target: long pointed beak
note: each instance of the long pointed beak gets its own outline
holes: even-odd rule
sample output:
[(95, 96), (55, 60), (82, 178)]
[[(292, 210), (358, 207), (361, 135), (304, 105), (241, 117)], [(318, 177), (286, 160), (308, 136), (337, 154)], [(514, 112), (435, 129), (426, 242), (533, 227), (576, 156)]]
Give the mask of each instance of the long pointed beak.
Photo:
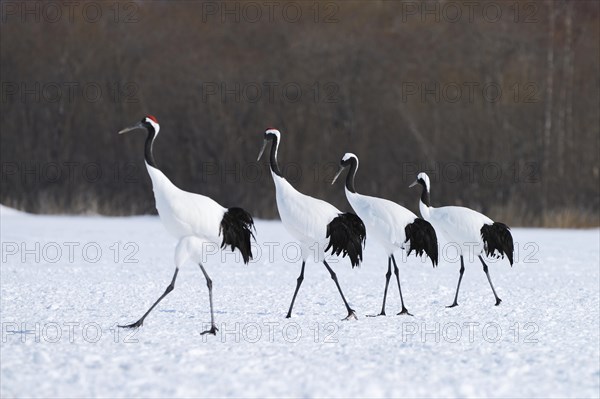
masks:
[(409, 188), (411, 188), (417, 185), (418, 183), (418, 181), (416, 180), (411, 184), (410, 184)]
[(331, 184), (333, 185), (336, 181), (343, 171), (344, 170), (344, 166), (340, 166), (340, 169), (339, 170), (334, 177)]
[(123, 134), (133, 130), (140, 129), (144, 129), (144, 127), (141, 122), (133, 126), (125, 128), (119, 131), (118, 134)]
[(261, 158), (267, 146), (268, 141), (265, 139), (264, 141), (261, 149), (258, 156), (257, 161), (258, 162)]

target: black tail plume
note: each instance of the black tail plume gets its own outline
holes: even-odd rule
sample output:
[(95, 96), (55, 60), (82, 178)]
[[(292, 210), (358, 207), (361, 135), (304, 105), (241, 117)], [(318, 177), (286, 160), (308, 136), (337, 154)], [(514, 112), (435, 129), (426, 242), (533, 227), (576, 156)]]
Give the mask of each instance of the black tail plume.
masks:
[(513, 239), (508, 226), (499, 222), (495, 222), (490, 225), (484, 225), (481, 229), (481, 235), (484, 242), (485, 251), (488, 256), (494, 256), (497, 258), (507, 256), (512, 267), (513, 263), (513, 258), (514, 246)]
[(253, 257), (251, 250), (251, 238), (254, 238), (253, 229), (255, 230), (253, 218), (250, 213), (241, 208), (233, 207), (235, 208), (229, 208), (225, 213), (221, 222), (219, 234), (222, 233), (223, 239), (221, 248), (225, 248), (230, 245), (232, 251), (237, 248), (241, 253), (245, 263), (247, 264)]
[(408, 255), (414, 250), (417, 256), (422, 256), (424, 252), (431, 260), (434, 268), (438, 263), (438, 245), (437, 236), (435, 230), (431, 224), (425, 220), (420, 218), (416, 218), (413, 223), (408, 224), (405, 228), (406, 242), (410, 242), (410, 248)]
[(351, 261), (352, 267), (359, 266), (363, 257), (362, 252), (366, 239), (366, 229), (364, 224), (360, 218), (354, 214), (350, 213), (343, 213), (336, 217), (328, 224), (326, 237), (330, 239), (325, 252), (332, 248), (332, 254), (345, 256), (348, 255)]

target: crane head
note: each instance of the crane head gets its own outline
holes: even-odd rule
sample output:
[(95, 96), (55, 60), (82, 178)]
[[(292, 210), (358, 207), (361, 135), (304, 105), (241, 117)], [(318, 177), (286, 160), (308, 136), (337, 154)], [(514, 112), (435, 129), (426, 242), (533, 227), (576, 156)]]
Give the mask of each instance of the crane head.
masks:
[(417, 175), (417, 179), (408, 187), (413, 187), (419, 184), (428, 192), (429, 192), (430, 188), (430, 180), (428, 176), (425, 172), (421, 172)]
[(146, 115), (141, 121), (134, 125), (123, 129), (118, 134), (123, 134), (133, 130), (140, 129), (144, 129), (148, 131), (154, 131), (155, 135), (159, 133), (160, 127), (156, 117), (152, 115)]
[(358, 166), (358, 158), (355, 154), (351, 153), (345, 153), (343, 157), (341, 158), (340, 163), (340, 167), (338, 171), (333, 179), (331, 184), (333, 185), (336, 181), (342, 172), (346, 167), (350, 166), (353, 160), (355, 160)]
[(280, 138), (280, 131), (274, 128), (267, 128), (264, 133), (264, 138), (263, 145), (258, 156), (257, 160), (258, 162), (261, 158), (267, 145), (269, 140), (272, 140), (277, 139), (278, 142)]

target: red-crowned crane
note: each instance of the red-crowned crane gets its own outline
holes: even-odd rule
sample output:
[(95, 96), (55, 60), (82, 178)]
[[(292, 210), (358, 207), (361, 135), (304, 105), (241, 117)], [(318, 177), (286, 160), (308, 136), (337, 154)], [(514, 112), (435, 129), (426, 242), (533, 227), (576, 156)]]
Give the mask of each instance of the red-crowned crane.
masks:
[(424, 253), (429, 257), (434, 268), (438, 261), (438, 245), (436, 233), (430, 223), (418, 217), (411, 211), (393, 202), (386, 199), (359, 194), (355, 188), (354, 182), (359, 164), (358, 157), (352, 153), (346, 153), (340, 161), (340, 168), (333, 180), (333, 185), (345, 168), (349, 167), (349, 171), (346, 177), (345, 188), (345, 193), (349, 203), (357, 214), (365, 223), (368, 236), (382, 245), (388, 258), (388, 263), (382, 308), (378, 316), (386, 316), (385, 307), (388, 287), (391, 274), (391, 264), (394, 263), (394, 271), (399, 291), (402, 308), (398, 315), (406, 314), (411, 315), (407, 310), (404, 304), (399, 276), (399, 271), (394, 256), (394, 252), (399, 249), (406, 250), (409, 256), (413, 250), (419, 257)]
[(293, 306), (300, 287), (304, 278), (305, 264), (310, 257), (317, 263), (322, 262), (325, 266), (337, 287), (345, 305), (348, 315), (344, 320), (356, 319), (355, 311), (350, 307), (343, 293), (335, 273), (325, 260), (325, 255), (331, 247), (332, 254), (344, 256), (348, 255), (353, 267), (358, 266), (362, 260), (362, 251), (366, 237), (365, 227), (360, 218), (353, 214), (342, 212), (327, 202), (300, 193), (283, 177), (277, 162), (277, 153), (281, 138), (281, 134), (277, 129), (269, 128), (264, 133), (264, 142), (258, 158), (259, 161), (268, 144), (271, 143), (270, 156), (270, 167), (273, 180), (275, 184), (277, 207), (283, 224), (293, 237), (299, 241), (301, 249), (302, 265), (293, 297), (286, 318), (291, 317)]
[(179, 240), (175, 250), (175, 271), (171, 281), (165, 291), (142, 317), (134, 323), (119, 327), (130, 328), (137, 328), (143, 325), (144, 320), (159, 302), (173, 290), (179, 269), (185, 262), (190, 261), (198, 264), (206, 280), (209, 293), (211, 320), (211, 328), (201, 333), (215, 335), (218, 330), (214, 321), (212, 282), (201, 262), (203, 250), (207, 248), (208, 244), (239, 250), (246, 264), (252, 259), (251, 238), (254, 238), (253, 232), (254, 224), (252, 216), (246, 211), (240, 208), (225, 208), (209, 197), (184, 191), (174, 185), (157, 166), (153, 156), (152, 147), (160, 129), (157, 119), (153, 115), (148, 115), (135, 125), (121, 130), (119, 135), (137, 129), (146, 130), (147, 134), (145, 145), (145, 163), (152, 182), (156, 205), (160, 218), (167, 231)]
[(447, 307), (454, 307), (458, 305), (457, 300), (461, 282), (464, 272), (464, 254), (474, 250), (482, 264), (496, 301), (495, 306), (500, 305), (501, 301), (496, 292), (490, 277), (488, 267), (482, 256), (483, 252), (489, 256), (502, 257), (506, 255), (512, 267), (513, 262), (514, 242), (508, 226), (499, 222), (495, 222), (486, 216), (469, 208), (456, 206), (448, 206), (435, 208), (430, 205), (430, 180), (427, 174), (422, 172), (418, 174), (416, 181), (409, 186), (422, 185), (422, 192), (419, 204), (420, 212), (423, 218), (431, 223), (437, 231), (442, 233), (448, 239), (457, 244), (460, 250), (461, 267), (454, 302)]

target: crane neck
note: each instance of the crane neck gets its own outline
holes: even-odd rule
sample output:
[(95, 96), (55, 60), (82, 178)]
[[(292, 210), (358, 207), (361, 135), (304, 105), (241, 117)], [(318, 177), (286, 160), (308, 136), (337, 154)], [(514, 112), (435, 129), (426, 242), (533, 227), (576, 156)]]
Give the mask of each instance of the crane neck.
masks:
[(158, 168), (154, 159), (153, 152), (153, 143), (156, 137), (156, 133), (153, 127), (148, 127), (147, 130), (148, 130), (148, 134), (145, 143), (145, 159), (147, 163), (148, 164), (153, 167), (158, 169)]
[(353, 193), (356, 193), (355, 184), (355, 178), (357, 171), (358, 167), (358, 163), (356, 158), (351, 158), (351, 162), (349, 171), (346, 178), (346, 184), (345, 182), (346, 188), (347, 190)]
[(425, 185), (422, 185), (422, 189), (421, 200), (420, 198), (421, 203), (427, 207), (430, 207), (430, 193), (428, 189)]
[(281, 177), (283, 177), (283, 176), (279, 168), (277, 160), (277, 154), (279, 143), (279, 139), (276, 135), (272, 139), (272, 141), (270, 153), (270, 165), (272, 172)]

